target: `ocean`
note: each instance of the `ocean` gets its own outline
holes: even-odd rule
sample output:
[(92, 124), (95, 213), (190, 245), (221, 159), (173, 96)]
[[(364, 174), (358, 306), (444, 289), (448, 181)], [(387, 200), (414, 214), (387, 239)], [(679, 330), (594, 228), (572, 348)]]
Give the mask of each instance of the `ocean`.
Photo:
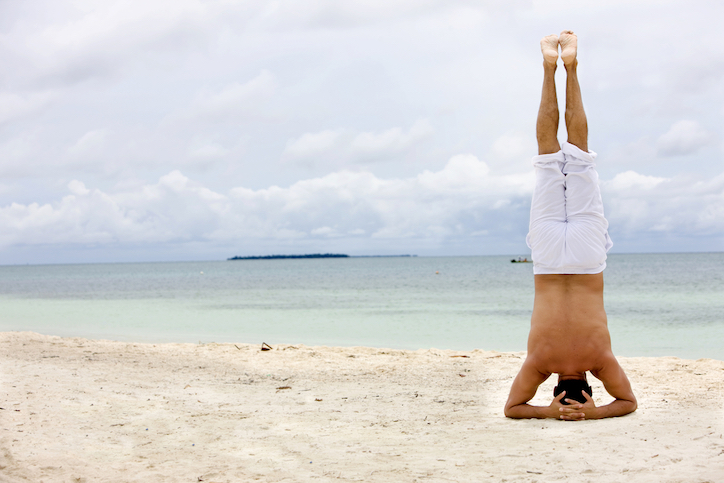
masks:
[[(533, 300), (532, 264), (513, 264), (507, 256), (472, 257), (405, 257), (213, 261), (193, 262), (0, 266), (0, 331), (34, 331), (44, 334), (139, 342), (222, 342), (377, 347), (381, 348), (525, 351)], [(708, 358), (724, 360), (724, 253), (698, 253), (694, 254), (611, 254), (605, 274), (605, 302), (615, 354), (623, 356), (674, 356), (693, 359)]]

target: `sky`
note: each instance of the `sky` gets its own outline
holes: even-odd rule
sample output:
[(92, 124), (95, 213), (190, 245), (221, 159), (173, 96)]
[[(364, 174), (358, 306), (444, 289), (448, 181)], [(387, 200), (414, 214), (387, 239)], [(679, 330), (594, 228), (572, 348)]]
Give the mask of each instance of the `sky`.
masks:
[[(530, 161), (536, 152), (535, 123), (542, 78), (539, 38), (568, 28), (579, 36), (579, 74), (589, 125), (589, 147), (595, 152), (614, 253), (723, 251), (724, 235), (724, 2), (680, 1), (328, 0), (34, 0), (26, 2), (0, 0), (0, 264), (222, 260), (233, 256), (312, 253), (363, 255), (415, 254), (421, 256), (530, 255), (525, 240), (534, 177)], [(565, 70), (557, 69), (559, 97), (563, 109)]]

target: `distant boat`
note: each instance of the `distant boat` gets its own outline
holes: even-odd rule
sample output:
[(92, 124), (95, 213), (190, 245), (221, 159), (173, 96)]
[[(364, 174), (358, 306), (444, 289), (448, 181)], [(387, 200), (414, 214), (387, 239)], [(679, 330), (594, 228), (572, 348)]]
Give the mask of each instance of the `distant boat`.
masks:
[(511, 263), (532, 263), (532, 260), (529, 260), (526, 258), (519, 257), (518, 259), (511, 259)]

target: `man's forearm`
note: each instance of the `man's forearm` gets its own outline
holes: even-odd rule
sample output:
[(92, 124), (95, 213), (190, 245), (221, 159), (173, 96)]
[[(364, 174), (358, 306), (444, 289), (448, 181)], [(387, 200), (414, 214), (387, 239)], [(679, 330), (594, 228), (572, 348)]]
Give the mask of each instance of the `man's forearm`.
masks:
[(505, 408), (505, 416), (515, 419), (538, 419), (555, 418), (558, 416), (551, 413), (550, 407), (534, 406), (527, 404), (521, 404), (514, 406)]
[(587, 415), (587, 419), (599, 419), (622, 416), (631, 413), (637, 409), (637, 402), (621, 399), (617, 399), (609, 404), (595, 408), (595, 412), (591, 415)]

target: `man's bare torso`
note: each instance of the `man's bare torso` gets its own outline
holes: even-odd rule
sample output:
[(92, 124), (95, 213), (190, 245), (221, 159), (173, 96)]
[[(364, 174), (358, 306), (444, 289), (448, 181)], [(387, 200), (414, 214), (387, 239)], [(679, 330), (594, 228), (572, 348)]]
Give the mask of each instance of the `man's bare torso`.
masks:
[(558, 373), (562, 378), (582, 378), (586, 371), (597, 372), (611, 353), (611, 345), (603, 299), (603, 273), (592, 275), (535, 275), (535, 300), (528, 343), (528, 356), (538, 371), (544, 374)]
[[(603, 305), (603, 273), (592, 275), (535, 275), (535, 300), (528, 343), (528, 355), (513, 383), (505, 409), (506, 416), (514, 418), (557, 418), (569, 420), (595, 419), (625, 415), (633, 411), (638, 407), (629, 381), (612, 352), (605, 311)], [(552, 374), (557, 373), (560, 381), (571, 379), (585, 380), (588, 371), (602, 382), (606, 390), (616, 400), (598, 408), (589, 395), (583, 392), (586, 402), (582, 403), (569, 399), (564, 400), (570, 406), (564, 406), (562, 400), (566, 394), (566, 390), (556, 396), (549, 406), (534, 406), (527, 403), (534, 397), (538, 387)]]

